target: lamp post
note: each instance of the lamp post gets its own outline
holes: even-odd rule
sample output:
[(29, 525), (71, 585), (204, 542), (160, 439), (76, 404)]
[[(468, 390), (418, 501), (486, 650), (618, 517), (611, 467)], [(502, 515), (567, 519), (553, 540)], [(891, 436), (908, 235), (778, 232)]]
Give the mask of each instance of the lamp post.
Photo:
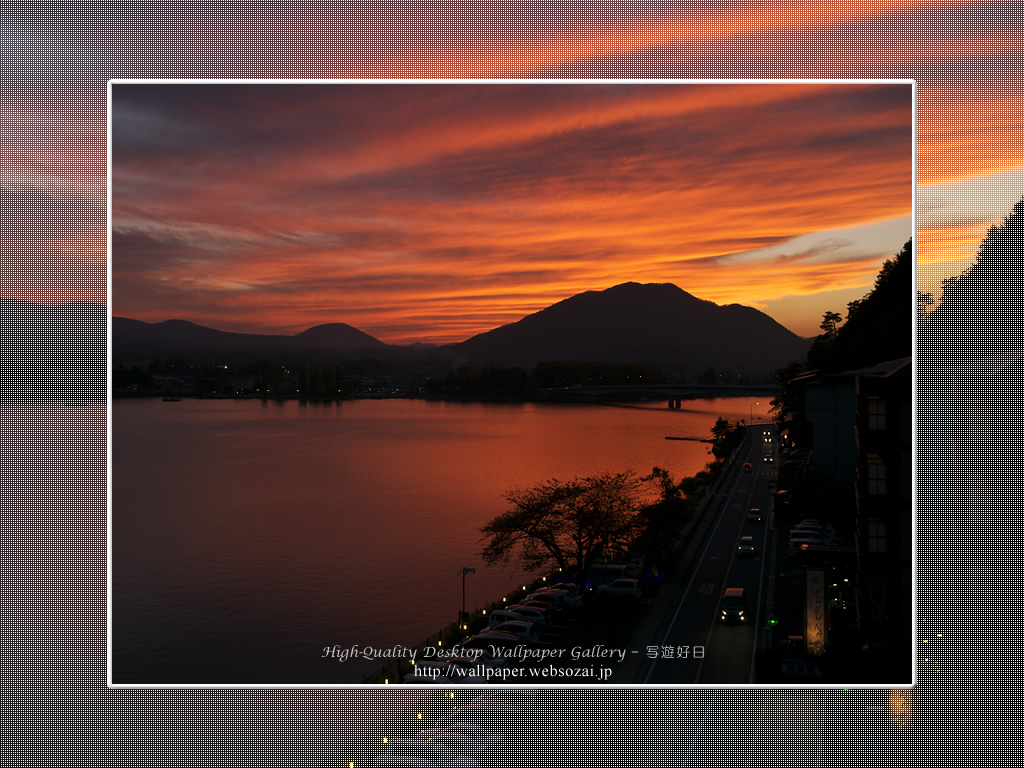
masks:
[(460, 616), (460, 622), (467, 620), (466, 608), (465, 585), (465, 578), (467, 573), (475, 573), (475, 568), (463, 567), (462, 570), (462, 610)]
[(753, 420), (752, 411), (754, 405), (759, 405), (759, 401), (757, 401), (753, 404), (751, 404), (750, 409), (750, 422), (751, 426), (753, 424)]

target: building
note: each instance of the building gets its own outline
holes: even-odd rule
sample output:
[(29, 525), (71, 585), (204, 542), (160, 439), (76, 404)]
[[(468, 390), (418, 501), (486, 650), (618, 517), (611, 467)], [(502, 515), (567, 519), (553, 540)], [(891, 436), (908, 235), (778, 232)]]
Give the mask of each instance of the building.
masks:
[(879, 664), (892, 664), (891, 670), (909, 683), (913, 619), (914, 443), (913, 363), (909, 356), (853, 370), (824, 374), (808, 374), (793, 381), (803, 390), (804, 416), (801, 432), (810, 449), (807, 481), (812, 482), (821, 498), (828, 498), (839, 519), (835, 520), (844, 538), (840, 549), (851, 553), (852, 604), (855, 612), (854, 629), (862, 644), (879, 652)]
[(855, 500), (856, 504), (857, 610), (861, 634), (867, 644), (887, 649), (897, 655), (911, 652), (913, 575), (913, 429), (914, 417), (911, 357), (878, 364), (872, 367), (848, 372), (854, 383), (857, 407), (855, 424), (856, 464)]

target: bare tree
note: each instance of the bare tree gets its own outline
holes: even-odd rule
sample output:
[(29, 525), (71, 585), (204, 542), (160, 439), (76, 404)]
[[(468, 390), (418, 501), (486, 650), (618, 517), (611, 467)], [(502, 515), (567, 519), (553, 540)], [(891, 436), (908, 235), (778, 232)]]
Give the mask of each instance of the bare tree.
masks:
[(524, 569), (532, 572), (547, 568), (561, 567), (568, 575), (583, 576), (599, 555), (611, 548), (627, 546), (641, 525), (636, 513), (642, 508), (644, 482), (631, 471), (617, 474), (603, 473), (589, 478), (578, 478), (565, 482), (553, 479), (531, 488), (511, 490), (505, 496), (512, 506), (508, 511), (492, 519), (480, 529), (486, 543), (481, 555), (486, 563), (492, 564), (517, 558)]

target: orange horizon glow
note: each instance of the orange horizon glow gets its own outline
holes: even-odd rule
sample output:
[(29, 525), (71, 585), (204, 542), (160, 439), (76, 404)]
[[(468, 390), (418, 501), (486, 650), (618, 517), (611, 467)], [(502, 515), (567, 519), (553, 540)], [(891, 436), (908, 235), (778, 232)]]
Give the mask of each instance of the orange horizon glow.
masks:
[(895, 255), (913, 232), (912, 108), (909, 85), (750, 84), (360, 85), (114, 86), (112, 108), (112, 314), (152, 322), (179, 318), (227, 331), (294, 334), (321, 323), (344, 322), (389, 343), (456, 342), (523, 317), (583, 291), (605, 289), (623, 282), (672, 283), (703, 300), (755, 306), (802, 336), (818, 335), (821, 315), (867, 293), (884, 260)]

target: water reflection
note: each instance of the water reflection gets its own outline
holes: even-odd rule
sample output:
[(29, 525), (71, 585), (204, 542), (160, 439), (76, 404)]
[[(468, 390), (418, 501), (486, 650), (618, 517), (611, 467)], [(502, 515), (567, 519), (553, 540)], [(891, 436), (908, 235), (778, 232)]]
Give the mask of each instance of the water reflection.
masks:
[(553, 478), (663, 466), (679, 478), (701, 470), (709, 458), (706, 442), (664, 440), (667, 435), (708, 436), (716, 417), (745, 418), (748, 402), (741, 399), (690, 401), (686, 413), (660, 408), (468, 404), (389, 400), (320, 405), (250, 401), (116, 401), (113, 413), (113, 612), (115, 681), (125, 682), (353, 683), (378, 670), (377, 661), (323, 659), (322, 648), (336, 644), (385, 647), (419, 641), (457, 618), (462, 608), (462, 567), (477, 567), (467, 581), (467, 608), (472, 611), (523, 584), (517, 568), (484, 568), (479, 559), (481, 524), (505, 510), (504, 492)]

